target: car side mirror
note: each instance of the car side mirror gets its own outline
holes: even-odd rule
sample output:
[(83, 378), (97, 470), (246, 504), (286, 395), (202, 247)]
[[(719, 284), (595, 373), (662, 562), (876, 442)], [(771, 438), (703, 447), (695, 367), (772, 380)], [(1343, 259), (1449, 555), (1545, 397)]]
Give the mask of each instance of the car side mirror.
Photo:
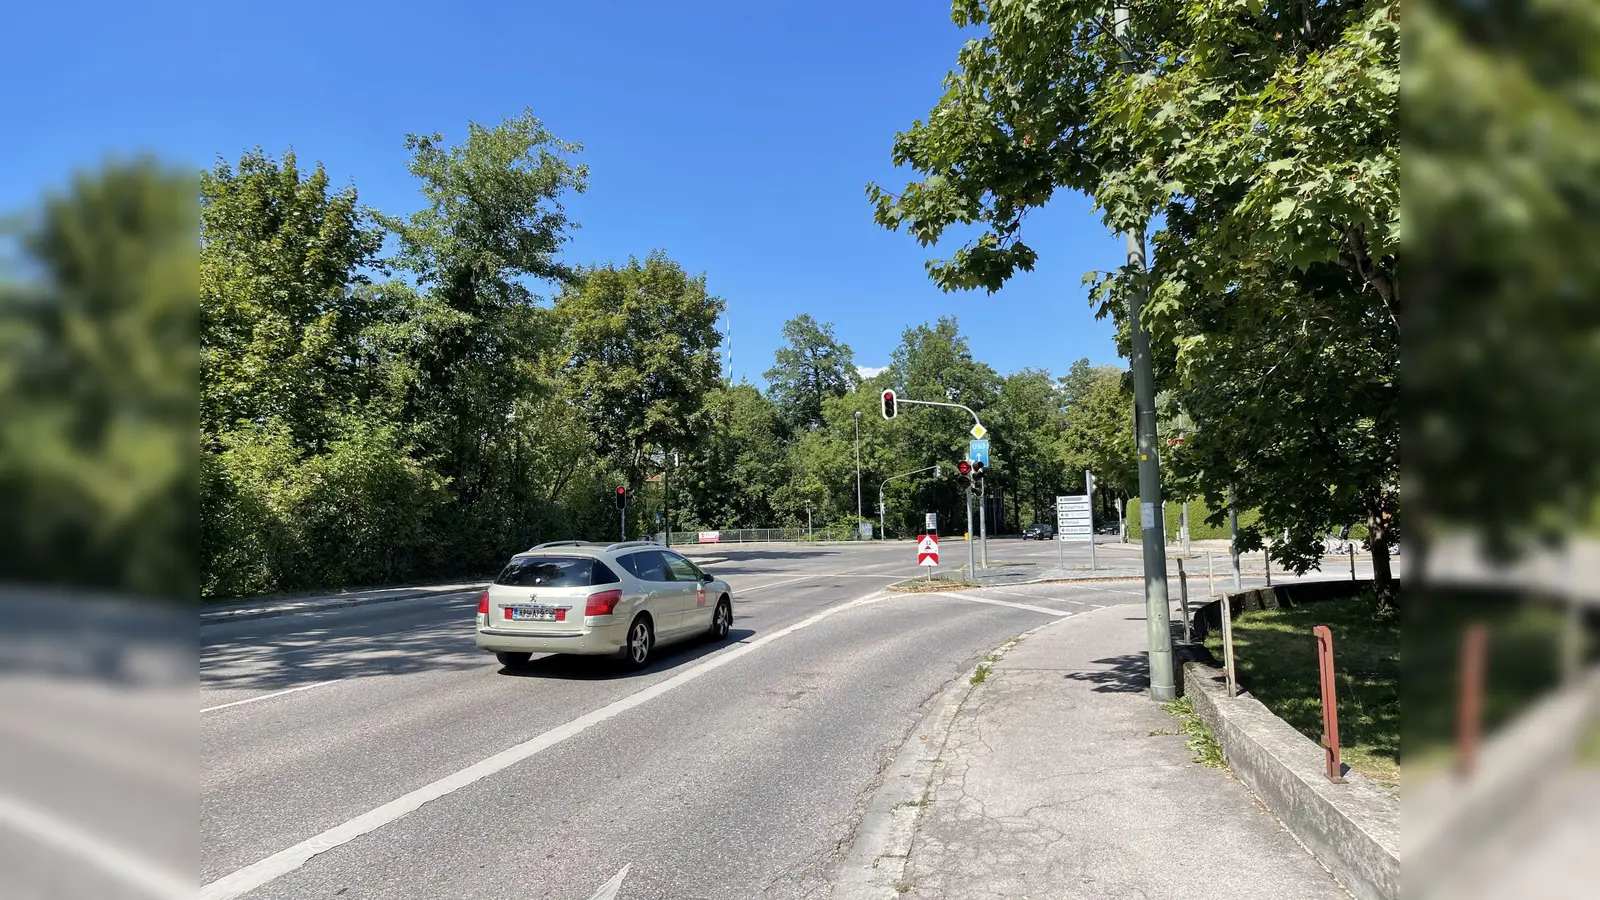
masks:
[(714, 576), (710, 573), (702, 571), (700, 574), (700, 581), (708, 583), (714, 580)]

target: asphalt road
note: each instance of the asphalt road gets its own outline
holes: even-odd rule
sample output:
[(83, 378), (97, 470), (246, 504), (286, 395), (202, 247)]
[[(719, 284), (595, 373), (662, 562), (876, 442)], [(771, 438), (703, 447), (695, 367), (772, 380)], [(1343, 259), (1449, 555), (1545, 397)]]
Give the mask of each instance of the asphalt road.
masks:
[[(736, 588), (733, 641), (668, 648), (648, 671), (630, 676), (603, 662), (550, 656), (513, 675), (472, 645), (473, 595), (392, 603), (208, 627), (201, 636), (201, 883), (209, 885), (421, 789), (429, 801), (301, 864), (254, 869), (252, 897), (591, 897), (628, 865), (617, 898), (802, 897), (823, 895), (841, 843), (847, 843), (876, 777), (943, 686), (1004, 639), (1048, 620), (1038, 612), (929, 595), (901, 595), (850, 605), (917, 571), (905, 545), (717, 549), (728, 561), (712, 567)], [(554, 735), (563, 738), (468, 784), (428, 788), (526, 742)], [(1082, 605), (1139, 600), (1135, 590), (1075, 589)], [(993, 542), (1009, 559), (1054, 548)]]
[[(645, 672), (630, 675), (603, 661), (545, 656), (523, 671), (509, 672), (473, 645), (474, 594), (388, 603), (207, 627), (201, 633), (201, 735), (200, 877), (202, 897), (361, 898), (794, 898), (827, 896), (829, 880), (885, 767), (944, 688), (996, 645), (1053, 617), (1029, 606), (1073, 612), (1143, 600), (1136, 581), (984, 591), (988, 604), (937, 594), (883, 595), (882, 586), (918, 573), (909, 543), (883, 545), (720, 547), (714, 571), (733, 585), (737, 604), (731, 641), (668, 648)], [(1054, 560), (1054, 544), (991, 541), (991, 560)]]

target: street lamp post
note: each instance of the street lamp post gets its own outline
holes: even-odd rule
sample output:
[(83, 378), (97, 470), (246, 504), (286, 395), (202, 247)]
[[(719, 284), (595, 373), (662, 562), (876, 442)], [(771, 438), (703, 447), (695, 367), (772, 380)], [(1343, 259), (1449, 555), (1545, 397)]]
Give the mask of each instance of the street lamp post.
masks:
[(857, 527), (859, 533), (862, 514), (862, 500), (860, 458), (860, 438), (859, 429), (861, 412), (857, 410), (853, 415), (855, 427), (855, 447), (856, 481), (858, 500), (858, 518)]
[(885, 487), (889, 481), (909, 477), (926, 472), (931, 471), (935, 473), (935, 478), (939, 477), (942, 469), (938, 464), (912, 471), (891, 476), (881, 483), (878, 498), (880, 517), (880, 529), (886, 540), (885, 517)]

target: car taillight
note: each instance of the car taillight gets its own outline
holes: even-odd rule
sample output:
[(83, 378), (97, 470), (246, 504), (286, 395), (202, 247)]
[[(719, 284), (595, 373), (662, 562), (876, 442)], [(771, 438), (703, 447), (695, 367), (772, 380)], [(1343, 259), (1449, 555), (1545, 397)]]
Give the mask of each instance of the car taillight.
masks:
[(590, 595), (587, 599), (585, 614), (589, 616), (608, 615), (613, 614), (615, 608), (621, 601), (623, 594), (621, 590), (609, 590)]
[(485, 589), (480, 595), (477, 610), (478, 614), (486, 616), (489, 612), (489, 592)]

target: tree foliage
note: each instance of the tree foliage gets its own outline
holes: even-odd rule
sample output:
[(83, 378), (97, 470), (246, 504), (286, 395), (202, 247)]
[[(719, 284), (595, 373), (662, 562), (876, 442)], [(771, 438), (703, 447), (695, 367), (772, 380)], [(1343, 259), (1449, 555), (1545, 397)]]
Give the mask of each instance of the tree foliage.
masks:
[(897, 194), (873, 184), (867, 189), (879, 223), (931, 245), (953, 225), (977, 225), (981, 234), (944, 260), (929, 262), (930, 275), (943, 289), (998, 288), (1017, 271), (1031, 270), (1038, 254), (1021, 239), (1025, 215), (1064, 188), (1090, 194), (1112, 230), (1139, 233), (1156, 224), (1149, 272), (1128, 268), (1086, 275), (1091, 301), (1116, 319), (1126, 353), (1133, 292), (1149, 295), (1141, 323), (1151, 334), (1158, 383), (1194, 419), (1202, 445), (1180, 464), (1188, 487), (1214, 501), (1233, 485), (1243, 498), (1275, 501), (1262, 511), (1262, 528), (1291, 530), (1283, 561), (1302, 569), (1312, 562), (1310, 536), (1353, 515), (1368, 521), (1382, 584), (1398, 487), (1398, 354), (1401, 317), (1399, 179), (1399, 5), (1393, 0), (1317, 3), (1289, 2), (1137, 4), (1111, 18), (1105, 6), (1073, 0), (955, 0), (953, 19), (982, 31), (962, 48), (936, 109), (894, 140), (894, 160), (921, 175)]
[(803, 429), (815, 428), (822, 423), (822, 406), (827, 399), (839, 397), (853, 389), (858, 381), (851, 348), (835, 339), (832, 323), (819, 323), (808, 314), (800, 314), (783, 325), (784, 344), (777, 350), (773, 367), (765, 372), (769, 396), (779, 407), (787, 422), (794, 428)]

